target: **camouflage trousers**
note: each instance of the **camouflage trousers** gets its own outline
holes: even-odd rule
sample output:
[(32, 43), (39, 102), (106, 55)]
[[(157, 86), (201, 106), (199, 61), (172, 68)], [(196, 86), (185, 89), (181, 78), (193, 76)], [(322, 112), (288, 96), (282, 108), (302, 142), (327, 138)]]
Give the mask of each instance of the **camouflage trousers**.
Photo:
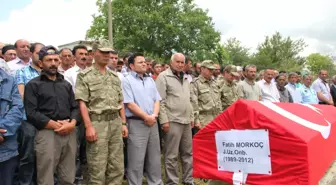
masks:
[(215, 114), (201, 114), (201, 112), (199, 116), (201, 127), (202, 125), (202, 129), (204, 127), (214, 119), (217, 115)]
[(111, 121), (107, 121), (101, 120), (99, 121), (91, 120), (93, 126), (97, 132), (98, 140), (94, 142), (87, 142), (86, 152), (87, 158), (88, 169), (89, 179), (89, 185), (121, 185), (123, 181), (124, 169), (123, 141), (122, 138), (122, 122), (119, 116)]

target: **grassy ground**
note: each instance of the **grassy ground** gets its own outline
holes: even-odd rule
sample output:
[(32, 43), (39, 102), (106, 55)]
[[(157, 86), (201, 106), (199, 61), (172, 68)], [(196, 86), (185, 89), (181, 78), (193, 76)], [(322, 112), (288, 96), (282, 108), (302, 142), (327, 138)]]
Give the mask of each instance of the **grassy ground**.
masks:
[[(162, 167), (161, 166), (162, 172), (162, 177), (164, 184), (165, 182), (165, 177), (164, 164), (164, 160), (163, 155), (161, 155), (161, 159)], [(200, 185), (207, 185), (207, 183), (202, 181), (203, 180), (198, 179), (194, 179), (195, 184)], [(182, 185), (181, 178), (182, 180), (182, 167), (180, 161), (179, 163), (180, 179), (180, 184), (178, 185)], [(85, 183), (87, 179), (84, 177), (87, 177), (87, 174), (83, 174), (84, 178), (84, 180), (83, 185), (87, 185), (87, 183)], [(143, 180), (143, 185), (147, 185), (147, 182), (145, 178)], [(127, 181), (125, 179), (122, 185), (127, 185)], [(83, 169), (83, 173), (84, 172), (88, 169)]]
[[(165, 185), (165, 178), (164, 163), (164, 159), (162, 154), (161, 156), (161, 160), (162, 178)], [(181, 162), (179, 162), (179, 170), (180, 178), (179, 178), (180, 180), (179, 185), (182, 185), (182, 181), (181, 183), (182, 177), (182, 169)], [(195, 184), (200, 185), (207, 185), (207, 183), (202, 181), (203, 180), (198, 179), (194, 179), (195, 183)], [(145, 178), (143, 180), (143, 185), (147, 185), (147, 182)], [(125, 180), (122, 185), (127, 185), (127, 181)]]

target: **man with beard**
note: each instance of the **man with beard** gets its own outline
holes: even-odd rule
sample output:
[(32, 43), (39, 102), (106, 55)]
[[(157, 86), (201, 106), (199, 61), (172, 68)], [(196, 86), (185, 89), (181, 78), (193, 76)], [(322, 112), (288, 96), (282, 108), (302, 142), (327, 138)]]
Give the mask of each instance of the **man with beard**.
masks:
[(192, 73), (192, 69), (191, 71), (192, 67), (192, 59), (190, 57), (186, 57), (186, 59), (184, 69), (185, 76), (186, 76), (190, 84), (192, 82), (193, 78)]
[(58, 72), (63, 75), (64, 75), (65, 71), (66, 71), (72, 67), (73, 63), (73, 55), (70, 49), (68, 48), (64, 48), (60, 50), (60, 55), (61, 63), (58, 68)]
[(35, 137), (36, 162), (37, 172), (37, 185), (54, 185), (54, 174), (55, 172), (61, 185), (72, 185), (75, 179), (76, 140), (76, 134), (74, 131), (78, 118), (78, 105), (74, 97), (71, 84), (65, 80), (63, 76), (57, 72), (60, 61), (59, 54), (55, 47), (51, 46), (46, 46), (41, 49), (39, 53), (39, 64), (42, 69), (41, 74), (27, 83), (25, 87), (24, 100), (24, 104), (27, 116), (27, 120), (38, 130)]
[(78, 79), (76, 83), (76, 98), (79, 102), (80, 110), (84, 125), (86, 130), (85, 134), (87, 142), (86, 141), (87, 148), (86, 150), (88, 169), (89, 182), (86, 184), (95, 185), (106, 185), (104, 184), (118, 185), (122, 184), (124, 171), (123, 154), (123, 144), (122, 137), (127, 137), (128, 133), (126, 125), (126, 120), (120, 79), (114, 71), (107, 70), (107, 65), (110, 60), (111, 53), (114, 51), (108, 41), (100, 41), (99, 44), (93, 46), (94, 58), (95, 62), (93, 66), (82, 71), (78, 75)]
[(200, 62), (196, 62), (193, 67), (194, 69), (192, 73), (193, 78), (195, 78), (199, 76), (200, 74), (201, 67), (201, 63)]
[(239, 82), (237, 86), (238, 92), (239, 97), (244, 99), (251, 100), (261, 101), (261, 90), (258, 84), (255, 82), (256, 74), (257, 69), (255, 65), (247, 65), (245, 68), (245, 78), (244, 80)]
[(147, 67), (146, 74), (150, 76), (154, 73), (153, 72), (152, 64), (154, 60), (150, 58), (146, 58), (146, 63)]
[(220, 75), (220, 65), (218, 63), (214, 63), (215, 70), (214, 68), (213, 73), (214, 80), (217, 80), (219, 75)]
[(24, 40), (19, 40), (15, 42), (14, 46), (17, 54), (17, 58), (13, 60), (8, 62), (8, 65), (10, 69), (10, 74), (14, 76), (17, 70), (22, 69), (22, 68), (30, 65), (31, 61), (30, 43), (28, 41)]
[[(76, 65), (68, 70), (64, 73), (64, 78), (72, 85), (73, 91), (74, 93), (76, 84), (77, 76), (79, 72), (87, 68), (86, 64), (88, 56), (88, 54), (87, 47), (83, 45), (78, 45), (73, 48), (72, 54), (73, 54), (75, 59)], [(83, 124), (79, 124), (76, 128), (77, 147), (76, 164), (76, 179), (75, 184), (79, 184), (83, 181), (82, 170), (81, 170), (84, 164), (86, 164), (85, 145), (85, 129)]]
[[(18, 138), (17, 138), (19, 145), (19, 163), (18, 170), (19, 168), (17, 180), (20, 185), (26, 185), (35, 184), (36, 177), (35, 160), (34, 140), (36, 132), (36, 129), (32, 125), (32, 123), (27, 122), (25, 114), (22, 123), (18, 131)], [(44, 45), (40, 43), (35, 43), (31, 45), (30, 50), (32, 54), (32, 62), (30, 66), (27, 66), (17, 71), (15, 77), (16, 81), (18, 85), (18, 89), (21, 96), (24, 97), (24, 93), (25, 87), (30, 80), (40, 75), (40, 69), (38, 62), (39, 62), (39, 52)]]

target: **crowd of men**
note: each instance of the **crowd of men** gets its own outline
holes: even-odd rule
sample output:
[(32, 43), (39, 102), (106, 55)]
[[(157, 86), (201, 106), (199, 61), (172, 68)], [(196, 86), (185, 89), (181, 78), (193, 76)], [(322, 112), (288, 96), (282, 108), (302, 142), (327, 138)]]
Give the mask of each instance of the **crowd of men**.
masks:
[[(184, 185), (195, 185), (192, 175), (192, 136), (239, 99), (258, 101), (319, 104), (335, 105), (336, 97), (336, 86), (327, 83), (328, 75), (327, 70), (321, 70), (318, 77), (313, 83), (312, 75), (266, 69), (257, 73), (257, 67), (251, 64), (243, 67), (231, 65), (222, 66), (210, 60), (196, 62), (180, 53), (174, 53), (167, 65), (146, 57), (139, 53), (128, 53), (121, 58), (118, 52), (112, 48), (107, 41), (101, 41), (89, 48), (80, 44), (72, 48), (65, 48), (58, 51), (56, 47), (46, 46), (41, 43), (30, 43), (25, 40), (17, 40), (14, 45), (0, 46), (0, 93), (0, 185), (49, 185), (58, 184), (62, 185), (81, 184), (84, 179), (88, 185), (121, 185), (125, 178), (129, 185), (142, 185), (144, 175), (149, 185), (177, 185), (179, 181), (179, 157), (182, 164), (182, 181)], [(165, 182), (163, 182), (161, 169), (163, 164), (166, 175)], [(223, 182), (210, 180), (209, 185), (226, 184)], [(161, 149), (163, 149), (164, 164), (161, 163)], [(336, 76), (332, 80), (336, 84)]]

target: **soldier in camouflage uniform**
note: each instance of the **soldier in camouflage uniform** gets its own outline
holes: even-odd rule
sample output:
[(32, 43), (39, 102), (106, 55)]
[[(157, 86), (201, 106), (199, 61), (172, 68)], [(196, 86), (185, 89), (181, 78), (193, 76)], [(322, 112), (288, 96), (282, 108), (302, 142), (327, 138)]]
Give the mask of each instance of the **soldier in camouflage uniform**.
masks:
[[(239, 99), (237, 87), (236, 83), (234, 81), (239, 74), (237, 71), (237, 67), (233, 65), (229, 65), (224, 68), (224, 73), (222, 77), (218, 80), (218, 86), (220, 87), (221, 101), (224, 110), (226, 109), (236, 101)], [(229, 183), (224, 182), (216, 180), (210, 180), (208, 184), (209, 185), (229, 185)]]
[(221, 97), (221, 101), (223, 109), (223, 111), (226, 109), (236, 101), (239, 99), (237, 87), (236, 83), (233, 81), (237, 78), (235, 77), (239, 77), (239, 73), (237, 71), (237, 67), (233, 65), (229, 65), (224, 68), (224, 74), (222, 79), (218, 81), (218, 84), (220, 88)]
[(75, 94), (76, 99), (79, 100), (81, 114), (82, 116), (86, 131), (87, 146), (86, 151), (88, 168), (89, 180), (89, 185), (121, 185), (123, 180), (124, 167), (123, 160), (123, 144), (122, 137), (127, 137), (128, 131), (127, 131), (125, 114), (124, 110), (121, 83), (118, 77), (117, 73), (106, 69), (107, 64), (110, 60), (110, 56), (113, 50), (107, 41), (101, 41), (100, 44), (93, 47), (95, 64), (94, 65), (80, 72), (77, 79)]
[(213, 70), (215, 69), (214, 62), (210, 60), (206, 60), (201, 63), (201, 72), (200, 76), (193, 80), (191, 84), (191, 101), (194, 108), (194, 117), (195, 127), (199, 128), (199, 129), (204, 127), (218, 115), (222, 112), (222, 107), (220, 99), (220, 90), (218, 87), (217, 83), (213, 78)]

